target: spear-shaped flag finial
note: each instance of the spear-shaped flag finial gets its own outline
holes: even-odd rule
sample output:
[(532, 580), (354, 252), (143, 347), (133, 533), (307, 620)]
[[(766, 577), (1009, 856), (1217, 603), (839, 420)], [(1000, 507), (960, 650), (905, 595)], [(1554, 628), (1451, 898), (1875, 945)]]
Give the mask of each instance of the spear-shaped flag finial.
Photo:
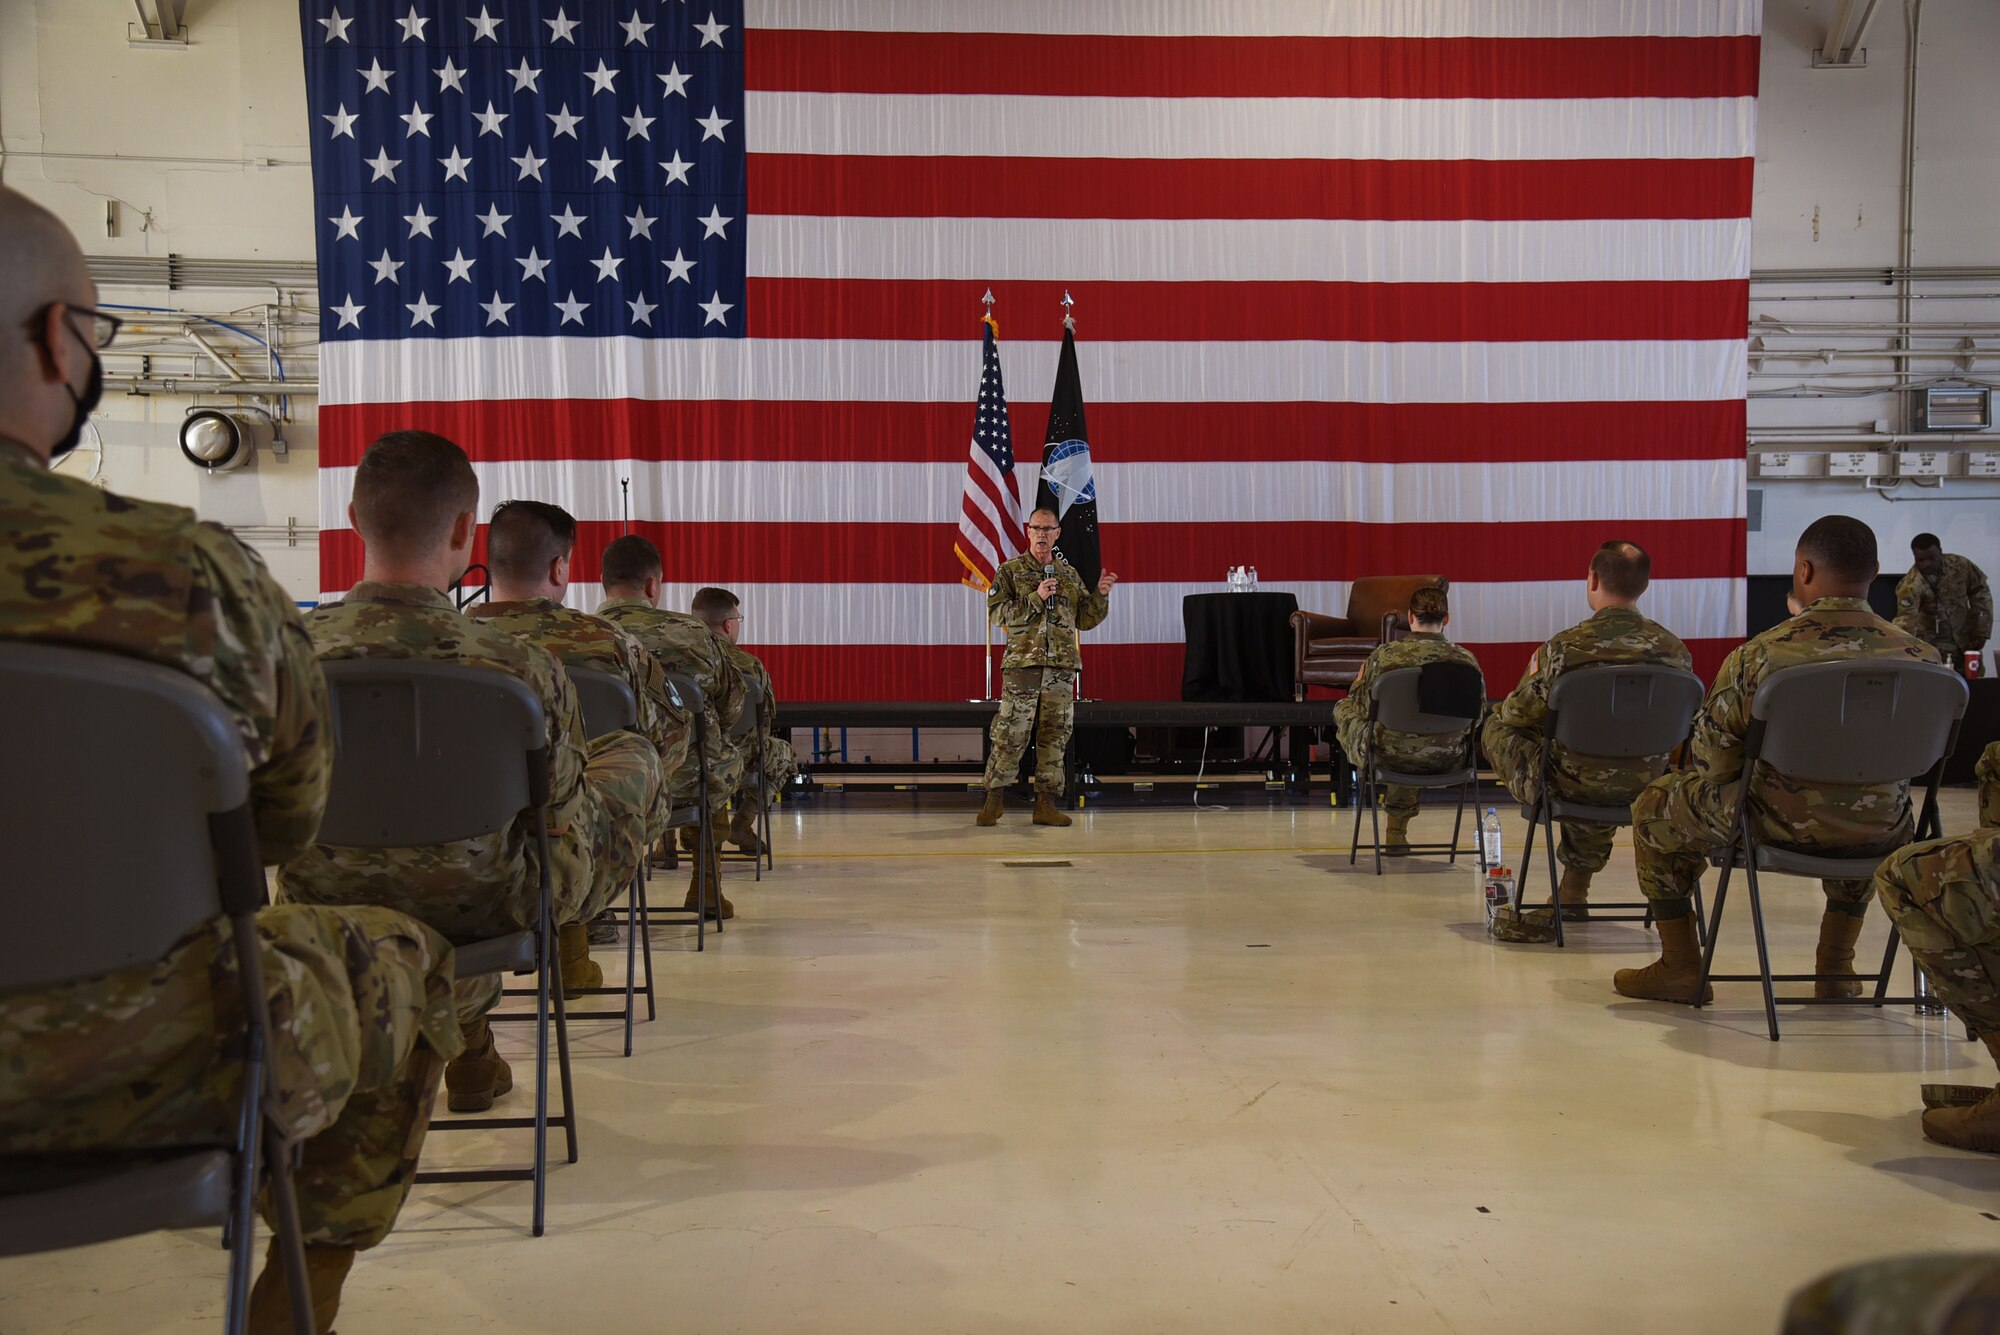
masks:
[(1075, 302), (1069, 291), (1065, 289), (1061, 302), (1065, 312), (1063, 322), (1065, 329), (1073, 332), (1075, 327), (1073, 309)]

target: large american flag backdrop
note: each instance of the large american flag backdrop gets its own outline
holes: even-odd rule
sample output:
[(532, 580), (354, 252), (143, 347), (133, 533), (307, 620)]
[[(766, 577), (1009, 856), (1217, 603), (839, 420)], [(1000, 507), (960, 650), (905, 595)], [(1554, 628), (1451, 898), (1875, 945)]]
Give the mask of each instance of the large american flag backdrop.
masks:
[(485, 508), (512, 496), (555, 500), (580, 517), (579, 575), (622, 529), (621, 479), (630, 479), (632, 527), (662, 547), (672, 603), (711, 582), (743, 595), (752, 642), (789, 698), (962, 698), (978, 689), (977, 615), (953, 550), (981, 364), (980, 295), (992, 288), (1020, 438), (1041, 439), (1066, 287), (1075, 297), (1107, 565), (1122, 575), (1110, 618), (1085, 644), (1088, 692), (1117, 699), (1177, 696), (1182, 599), (1244, 563), (1308, 608), (1339, 613), (1354, 576), (1437, 571), (1453, 579), (1454, 633), (1508, 686), (1536, 641), (1583, 615), (1579, 577), (1602, 539), (1625, 536), (1652, 550), (1657, 578), (1646, 605), (1712, 669), (1742, 626), (1745, 339), (1759, 0), (936, 0), (303, 0), (320, 255), (322, 583), (330, 596), (358, 579), (362, 553), (344, 513), (354, 464), (379, 431), (421, 426), (460, 441), (480, 470)]

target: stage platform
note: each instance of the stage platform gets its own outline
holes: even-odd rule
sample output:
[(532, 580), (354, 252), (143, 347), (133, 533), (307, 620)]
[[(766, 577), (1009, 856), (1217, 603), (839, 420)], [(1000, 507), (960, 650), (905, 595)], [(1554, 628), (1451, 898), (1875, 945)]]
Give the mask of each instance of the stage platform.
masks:
[[(1262, 727), (1291, 730), (1290, 756), (1310, 756), (1308, 729), (1322, 728), (1331, 742), (1333, 700), (1294, 702), (1113, 701), (1088, 699), (1075, 702), (1075, 731), (1106, 728), (1225, 728)], [(894, 702), (780, 702), (776, 721), (780, 728), (939, 728), (987, 730), (999, 706), (994, 700)], [(1162, 786), (1194, 783), (1194, 777), (1174, 772), (1103, 776), (1077, 764), (1074, 734), (1068, 763), (1070, 798), (1076, 799), (1109, 782)], [(925, 770), (926, 779), (855, 776), (853, 766), (842, 766), (840, 779), (826, 778), (856, 792), (873, 787), (891, 789), (973, 782), (978, 776), (965, 770)], [(1309, 795), (1315, 779), (1311, 762), (1294, 759), (1278, 763), (1279, 776), (1271, 781), (1297, 797)], [(1337, 794), (1345, 791), (1348, 767), (1336, 748), (1325, 777)], [(820, 771), (832, 768), (805, 766), (802, 787), (809, 790), (820, 782)]]

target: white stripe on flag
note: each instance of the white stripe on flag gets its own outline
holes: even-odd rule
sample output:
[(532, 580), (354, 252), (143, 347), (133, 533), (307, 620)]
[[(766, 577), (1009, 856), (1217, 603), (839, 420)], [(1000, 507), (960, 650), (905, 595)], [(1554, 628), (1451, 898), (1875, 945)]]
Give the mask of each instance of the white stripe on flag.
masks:
[(1752, 265), (1750, 219), (1456, 221), (1450, 220), (880, 218), (753, 214), (748, 235), (749, 271), (754, 277), (1005, 281), (1298, 282), (1351, 283), (1705, 281), (1746, 278)]
[[(568, 338), (515, 340), (481, 338), (335, 341), (321, 346), (322, 404), (585, 398), (958, 402), (977, 368), (978, 346), (965, 341)], [(1730, 400), (1743, 398), (1747, 380), (1745, 339), (1473, 343), (1267, 342), (1099, 342), (1091, 347), (1085, 389), (1089, 402), (1512, 402)], [(1017, 382), (1051, 383), (1060, 343), (1014, 340), (1008, 350)]]
[(746, 142), (752, 154), (1035, 157), (1056, 158), (1526, 160), (1739, 158), (1753, 155), (1756, 98), (1183, 98), (860, 94), (751, 91), (744, 112)]
[(1756, 35), (1760, 30), (1761, 0), (1227, 0), (1150, 0), (1144, 4), (1081, 4), (1070, 0), (868, 0), (746, 0), (745, 23), (750, 28), (924, 32), (986, 32), (1160, 36), (1268, 36), (1434, 38), (1483, 37), (1691, 37)]
[[(919, 585), (801, 582), (778, 584), (734, 583), (760, 644), (964, 644), (967, 592), (956, 582)], [(1547, 581), (1451, 584), (1451, 639), (1469, 644), (1538, 642), (1589, 615), (1580, 579)], [(1112, 596), (1109, 619), (1084, 637), (1086, 660), (1092, 643), (1117, 644), (1181, 643), (1184, 639), (1182, 600), (1187, 594), (1221, 592), (1221, 584), (1121, 580)], [(1652, 583), (1641, 609), (1686, 640), (1741, 636), (1744, 586), (1734, 579), (1659, 579)], [(1349, 585), (1344, 582), (1263, 582), (1262, 590), (1295, 593), (1301, 608), (1326, 611), (1345, 607)], [(566, 603), (589, 611), (602, 599), (598, 585), (572, 585)], [(663, 589), (662, 606), (688, 607), (697, 584), (669, 584)], [(1513, 681), (1488, 685), (1511, 688)]]
[[(1744, 459), (1629, 460), (1598, 464), (1557, 461), (1469, 464), (1272, 461), (1159, 464), (1095, 463), (1101, 522), (1116, 524), (1339, 521), (1370, 524), (1531, 523), (1739, 518), (1744, 515)], [(730, 459), (666, 461), (608, 461), (581, 468), (562, 460), (478, 461), (483, 518), (502, 499), (521, 496), (560, 504), (583, 522), (619, 521), (619, 489), (605, 480), (631, 477), (633, 514), (687, 524), (750, 523), (957, 523), (964, 495), (965, 467), (958, 462), (854, 464)], [(319, 473), (322, 521), (328, 529), (346, 528), (353, 467), (325, 467)], [(1020, 496), (1033, 496), (1039, 468), (1025, 464), (1014, 471)]]

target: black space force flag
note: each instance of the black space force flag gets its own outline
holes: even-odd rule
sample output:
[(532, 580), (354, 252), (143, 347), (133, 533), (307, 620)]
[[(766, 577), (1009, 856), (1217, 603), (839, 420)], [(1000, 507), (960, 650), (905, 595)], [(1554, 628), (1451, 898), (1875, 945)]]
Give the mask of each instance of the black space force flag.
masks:
[(1097, 498), (1085, 421), (1085, 414), (1073, 330), (1066, 328), (1053, 390), (1036, 504), (1057, 511), (1062, 531), (1058, 547), (1059, 554), (1075, 568), (1087, 587), (1094, 589), (1101, 571)]

